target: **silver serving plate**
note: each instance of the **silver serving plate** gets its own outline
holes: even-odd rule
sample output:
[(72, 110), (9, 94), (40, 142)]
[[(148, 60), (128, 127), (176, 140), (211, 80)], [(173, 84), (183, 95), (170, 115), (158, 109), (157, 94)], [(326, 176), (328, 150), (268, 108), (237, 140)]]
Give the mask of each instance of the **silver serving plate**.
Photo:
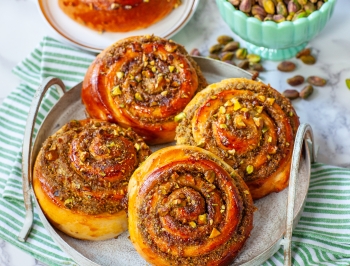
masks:
[[(23, 169), (23, 192), (26, 211), (26, 215), (22, 230), (17, 238), (21, 241), (25, 241), (31, 229), (33, 221), (33, 211), (32, 199), (34, 199), (36, 209), (43, 224), (55, 242), (77, 263), (84, 266), (113, 265), (134, 266), (147, 264), (133, 247), (128, 237), (128, 232), (122, 233), (118, 238), (104, 241), (87, 241), (75, 239), (53, 228), (44, 215), (36, 199), (32, 186), (32, 171), (35, 160), (43, 142), (47, 138), (72, 119), (85, 119), (84, 107), (81, 102), (81, 83), (66, 92), (63, 82), (56, 78), (47, 78), (35, 94), (29, 113), (24, 137), (22, 171)], [(254, 214), (254, 226), (250, 237), (232, 265), (260, 265), (274, 254), (282, 245), (284, 249), (284, 265), (291, 265), (291, 241), (293, 228), (298, 222), (303, 209), (309, 185), (311, 164), (314, 160), (314, 149), (312, 128), (307, 124), (300, 124), (297, 134), (294, 147), (289, 187), (281, 192), (272, 194), (255, 202), (257, 210)], [(251, 78), (251, 74), (239, 68), (213, 59), (194, 57), (209, 83), (219, 82), (223, 79), (235, 77), (242, 77)], [(52, 85), (56, 88), (61, 98), (57, 102), (50, 111), (38, 131), (34, 144), (32, 142), (32, 137), (38, 110), (46, 92)], [(157, 150), (163, 146), (155, 146), (152, 150)]]

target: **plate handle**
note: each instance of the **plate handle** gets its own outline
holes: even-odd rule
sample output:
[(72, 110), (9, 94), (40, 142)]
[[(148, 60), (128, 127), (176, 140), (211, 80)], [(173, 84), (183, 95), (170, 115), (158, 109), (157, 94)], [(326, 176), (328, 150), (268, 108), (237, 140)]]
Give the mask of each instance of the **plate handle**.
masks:
[(304, 123), (300, 125), (297, 131), (292, 157), (291, 168), (289, 183), (288, 200), (287, 207), (286, 230), (282, 243), (284, 247), (284, 266), (288, 266), (291, 265), (291, 248), (293, 225), (294, 209), (296, 189), (299, 167), (300, 159), (303, 145), (308, 145), (310, 152), (310, 162), (313, 163), (315, 162), (315, 147), (312, 128), (309, 124)]
[(32, 158), (32, 137), (35, 125), (37, 115), (40, 105), (45, 94), (50, 87), (54, 86), (58, 92), (60, 97), (62, 97), (66, 91), (63, 83), (60, 79), (52, 77), (47, 77), (42, 83), (34, 95), (29, 111), (26, 124), (24, 135), (22, 150), (22, 184), (24, 203), (26, 213), (24, 222), (21, 230), (17, 238), (19, 241), (24, 242), (26, 241), (31, 230), (33, 223), (34, 216), (33, 213), (33, 206), (31, 194), (32, 186), (32, 180), (33, 160), (29, 160)]

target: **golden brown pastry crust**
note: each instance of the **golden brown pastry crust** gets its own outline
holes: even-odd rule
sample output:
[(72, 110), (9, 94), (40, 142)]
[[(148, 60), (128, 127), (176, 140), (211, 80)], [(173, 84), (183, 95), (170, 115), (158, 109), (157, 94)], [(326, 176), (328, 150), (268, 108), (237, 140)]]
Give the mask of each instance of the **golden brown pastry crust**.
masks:
[(135, 36), (118, 41), (98, 55), (87, 71), (84, 79), (82, 91), (82, 100), (90, 117), (115, 122), (124, 127), (132, 127), (137, 133), (143, 137), (148, 144), (159, 144), (173, 141), (177, 124), (175, 117), (182, 111), (196, 93), (207, 85), (206, 81), (198, 66), (181, 45), (155, 36)]
[(299, 120), (289, 100), (271, 87), (260, 82), (241, 78), (234, 78), (225, 80), (211, 85), (196, 95), (184, 110), (185, 117), (178, 125), (176, 139), (178, 144), (188, 144), (202, 147), (219, 156), (240, 173), (247, 184), (254, 199), (258, 199), (271, 193), (280, 191), (288, 186), (291, 158), (295, 135), (299, 124)]
[(147, 1), (141, 0), (59, 0), (59, 5), (63, 12), (72, 19), (83, 25), (100, 32), (108, 31), (109, 32), (126, 32), (145, 28), (159, 21), (165, 17), (175, 8), (181, 4), (181, 0), (151, 0)]
[(254, 208), (252, 199), (247, 186), (234, 170), (215, 155), (201, 148), (185, 145), (178, 145), (161, 149), (151, 155), (134, 173), (130, 180), (128, 189), (129, 199), (129, 209), (128, 213), (130, 238), (137, 251), (152, 265), (228, 265), (236, 256), (243, 246), (252, 229), (253, 214)]
[(142, 161), (151, 153), (149, 148), (138, 135), (130, 130), (126, 130), (117, 125), (102, 121), (88, 119), (79, 121), (72, 121), (65, 125), (45, 141), (36, 159), (33, 172), (33, 185), (34, 191), (42, 210), (53, 226), (71, 236), (79, 239), (98, 240), (113, 238), (127, 229), (127, 187), (130, 176)]

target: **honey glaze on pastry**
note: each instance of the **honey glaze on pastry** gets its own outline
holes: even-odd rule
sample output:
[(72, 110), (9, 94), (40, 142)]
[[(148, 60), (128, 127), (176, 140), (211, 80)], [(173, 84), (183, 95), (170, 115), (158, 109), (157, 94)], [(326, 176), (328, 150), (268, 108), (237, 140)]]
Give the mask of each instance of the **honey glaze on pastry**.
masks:
[(145, 260), (153, 265), (227, 265), (232, 262), (242, 248), (252, 229), (253, 214), (254, 208), (249, 189), (239, 175), (230, 167), (214, 154), (200, 148), (186, 145), (178, 145), (161, 149), (151, 155), (134, 173), (130, 180), (128, 189), (129, 199), (129, 228), (130, 238), (135, 248)]
[(196, 93), (207, 85), (206, 81), (195, 61), (191, 58), (182, 46), (170, 40), (148, 35), (142, 36), (130, 37), (117, 42), (99, 54), (87, 71), (83, 82), (82, 95), (82, 100), (90, 117), (115, 122), (124, 127), (132, 127), (137, 133), (143, 137), (148, 144), (157, 144), (170, 142), (174, 140), (178, 116)]
[(240, 173), (247, 184), (254, 199), (259, 199), (271, 193), (280, 191), (288, 186), (291, 160), (295, 134), (299, 125), (299, 120), (289, 100), (271, 87), (260, 82), (241, 78), (223, 80), (211, 85), (197, 95), (184, 110), (184, 118), (177, 129), (176, 139), (178, 144), (188, 144), (202, 147), (216, 154)]
[(159, 21), (168, 15), (173, 9), (178, 7), (182, 2), (179, 0), (58, 0), (59, 6), (65, 14), (77, 22), (94, 30), (101, 32), (126, 32), (145, 28)]
[(102, 240), (115, 237), (127, 229), (127, 189), (129, 178), (137, 167), (151, 153), (149, 148), (137, 134), (130, 130), (126, 130), (115, 124), (96, 120), (70, 121), (45, 141), (36, 159), (33, 172), (33, 185), (34, 191), (42, 210), (53, 226), (71, 236), (79, 239), (96, 240)]

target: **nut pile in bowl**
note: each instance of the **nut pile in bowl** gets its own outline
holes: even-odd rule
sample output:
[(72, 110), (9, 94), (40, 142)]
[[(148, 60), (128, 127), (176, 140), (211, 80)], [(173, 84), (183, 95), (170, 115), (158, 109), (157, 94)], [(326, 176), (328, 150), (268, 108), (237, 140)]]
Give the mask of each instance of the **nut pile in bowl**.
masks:
[(336, 0), (321, 1), (311, 0), (229, 0), (216, 0), (221, 16), (233, 32), (246, 41), (246, 45), (250, 53), (259, 54), (263, 59), (276, 60), (283, 60), (293, 57), (301, 50), (305, 48), (308, 42), (321, 32), (329, 20), (331, 18)]

